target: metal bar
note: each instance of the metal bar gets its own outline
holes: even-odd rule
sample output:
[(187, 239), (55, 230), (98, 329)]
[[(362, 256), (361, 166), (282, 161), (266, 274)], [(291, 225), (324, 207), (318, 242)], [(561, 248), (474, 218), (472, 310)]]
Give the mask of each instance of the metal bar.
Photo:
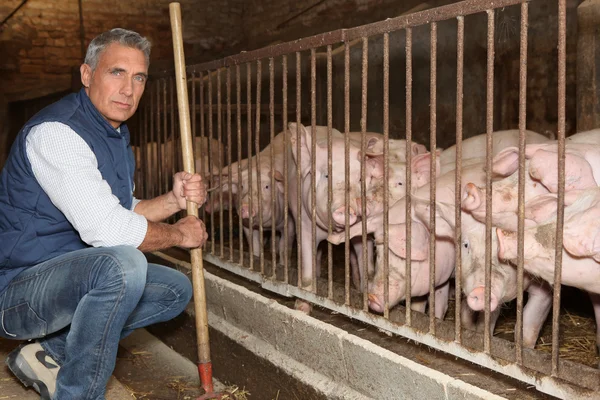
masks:
[(316, 130), (316, 60), (315, 55), (316, 51), (313, 47), (310, 54), (310, 73), (311, 87), (310, 91), (311, 117), (311, 133), (312, 137), (311, 144), (311, 223), (312, 251), (311, 264), (313, 281), (312, 282), (312, 288), (314, 293), (317, 293), (317, 262), (319, 262), (317, 255), (316, 230), (316, 173), (316, 143), (317, 139)]
[[(391, 32), (454, 18), (458, 15), (466, 16), (486, 11), (489, 7), (489, 3), (478, 0), (468, 0), (448, 5), (401, 16), (349, 29), (342, 29), (324, 33), (284, 43), (278, 44), (212, 61), (188, 66), (189, 71), (194, 69), (205, 71), (232, 66), (264, 58), (276, 57), (321, 46), (332, 45), (343, 42), (349, 42), (355, 39), (371, 36), (380, 35), (386, 32)], [(493, 7), (500, 8), (522, 3), (528, 0), (496, 0)], [(166, 74), (170, 71), (160, 71), (153, 75)]]
[(389, 226), (389, 136), (389, 33), (384, 33), (383, 38), (383, 124), (384, 146), (383, 205), (384, 214), (383, 215), (383, 230), (384, 234), (383, 241), (383, 257), (384, 279), (384, 318), (389, 320)]
[[(361, 188), (361, 199), (365, 198), (366, 192), (365, 160), (366, 142), (367, 112), (368, 78), (368, 38), (362, 37), (362, 70), (361, 103)], [(358, 265), (362, 270), (362, 281), (360, 285), (363, 296), (363, 310), (368, 312), (368, 293), (367, 289), (368, 269), (367, 227), (366, 208), (366, 201), (361, 201), (361, 208), (362, 216), (361, 220), (362, 226), (362, 262)]]
[(288, 125), (287, 102), (287, 77), (288, 73), (287, 56), (282, 56), (282, 95), (283, 113), (282, 115), (285, 144), (283, 161), (284, 159), (284, 282), (289, 284), (289, 260), (290, 254), (288, 253), (290, 244), (288, 240), (289, 210), (289, 197), (288, 174), (288, 157), (291, 157), (287, 148), (290, 142)]
[[(240, 66), (236, 64), (236, 93), (237, 125), (237, 144), (238, 156), (237, 171), (238, 177), (241, 177), (242, 145), (242, 126), (240, 109), (241, 111), (241, 81)], [(242, 267), (244, 263), (243, 253), (243, 245), (244, 241), (243, 236), (243, 222), (241, 212), (238, 212), (238, 223), (239, 231), (238, 229), (239, 255), (240, 255), (239, 263)], [(240, 195), (238, 194), (236, 201), (237, 210), (239, 210), (240, 200)], [(228, 178), (231, 180), (231, 173)]]
[(460, 16), (457, 19), (457, 73), (456, 116), (456, 165), (455, 169), (456, 173), (455, 178), (455, 341), (460, 344), (462, 343), (461, 311), (462, 303), (462, 237), (461, 208), (460, 206), (462, 198), (461, 188), (462, 186), (462, 151), (463, 126), (463, 98), (464, 60), (464, 17)]
[[(332, 204), (333, 195), (332, 191), (332, 144), (333, 114), (332, 110), (333, 104), (332, 79), (333, 72), (332, 57), (332, 48), (330, 44), (327, 47), (327, 130), (328, 162), (328, 189), (327, 210), (332, 210)], [(333, 299), (333, 250), (332, 243), (327, 242), (328, 255), (327, 259), (328, 271), (328, 277), (332, 277), (328, 281), (328, 298)], [(328, 235), (331, 235), (332, 231), (332, 217), (331, 213), (328, 213)]]
[[(171, 146), (167, 146), (168, 138), (168, 132), (167, 121), (168, 117), (167, 106), (167, 77), (161, 81), (163, 81), (163, 110), (164, 114), (163, 121), (163, 141), (165, 148), (165, 152), (164, 156), (165, 160), (171, 160), (167, 165), (173, 164), (174, 160), (173, 158), (170, 158), (170, 154), (167, 154), (169, 147), (173, 147), (173, 141)], [(168, 193), (170, 188), (169, 175), (169, 171), (166, 169), (164, 169), (165, 175), (163, 193)]]
[(437, 108), (437, 23), (433, 22), (431, 25), (430, 38), (431, 55), (430, 60), (431, 65), (430, 70), (430, 149), (431, 153), (430, 166), (430, 229), (433, 235), (430, 235), (429, 248), (429, 311), (430, 324), (429, 329), (431, 334), (435, 334), (435, 280), (436, 270), (435, 266), (436, 242), (435, 234), (436, 224), (436, 207), (435, 203), (436, 199), (436, 166), (437, 122), (436, 114)]
[[(208, 118), (208, 131), (207, 135), (208, 150), (209, 155), (211, 152), (211, 143), (213, 136), (213, 113), (212, 109), (213, 101), (213, 94), (212, 75), (211, 71), (207, 71), (208, 89), (208, 93), (207, 93), (209, 109)], [(215, 255), (215, 217), (213, 212), (210, 217), (211, 222), (210, 233), (211, 250), (211, 254)]]
[[(260, 141), (260, 114), (259, 109), (257, 106), (255, 135), (256, 157), (257, 196), (258, 204), (255, 206), (258, 208), (259, 242), (259, 249), (258, 249), (260, 261), (260, 270), (264, 275), (264, 244), (263, 237), (264, 233), (263, 229), (264, 220), (263, 222), (262, 184), (261, 180)], [(256, 68), (256, 75), (257, 79), (256, 86), (256, 103), (257, 105), (261, 104), (262, 65), (261, 60), (257, 60)], [(252, 216), (254, 211), (250, 211)]]
[(162, 134), (161, 113), (160, 90), (160, 86), (161, 80), (157, 80), (157, 81), (154, 87), (152, 87), (156, 89), (156, 137), (157, 159), (157, 181), (155, 182), (157, 191), (157, 195), (159, 195), (162, 187), (163, 169), (164, 161), (162, 153), (162, 145), (161, 140)]
[(301, 53), (296, 51), (296, 123), (297, 165), (296, 173), (297, 185), (297, 198), (295, 199), (297, 203), (298, 217), (296, 222), (297, 234), (297, 255), (298, 277), (298, 286), (303, 288), (302, 275), (303, 266), (302, 243), (302, 193), (301, 168), (302, 163), (301, 148), (301, 135), (300, 131), (301, 117)]
[(493, 117), (494, 71), (494, 10), (487, 10), (488, 19), (487, 40), (487, 59), (486, 124), (486, 200), (485, 255), (485, 305), (484, 328), (484, 352), (489, 355), (491, 342), (490, 315), (491, 283), (491, 272), (492, 244), (491, 239), (492, 217), (492, 181), (491, 177), (492, 165), (493, 143), (492, 133), (493, 129)]
[[(206, 136), (205, 133), (205, 120), (204, 97), (204, 75), (201, 71), (198, 76), (199, 84), (199, 92), (200, 116), (200, 150), (199, 148), (200, 153), (203, 153), (204, 149), (203, 141)], [(202, 211), (203, 221), (207, 221), (206, 211), (203, 207)], [(215, 212), (213, 208), (213, 210), (211, 210), (211, 214)], [(202, 165), (200, 168), (204, 168)], [(211, 236), (211, 242), (213, 239)], [(200, 164), (203, 165), (204, 163)], [(195, 109), (194, 112), (195, 115)], [(174, 114), (171, 115), (174, 116)]]
[(554, 290), (552, 324), (552, 376), (558, 376), (559, 370), (559, 327), (562, 271), (563, 238), (564, 210), (565, 170), (565, 113), (566, 91), (566, 0), (558, 0), (558, 115), (557, 133), (558, 149), (558, 155), (557, 159), (558, 171), (558, 187), (555, 254), (555, 267), (553, 285)]
[[(270, 57), (269, 62), (269, 106), (270, 110), (269, 114), (270, 118), (270, 159), (271, 171), (270, 176), (271, 180), (270, 184), (271, 196), (271, 235), (272, 271), (272, 277), (276, 278), (276, 269), (277, 265), (276, 258), (276, 227), (279, 222), (275, 220), (276, 208), (276, 196), (278, 196), (275, 184), (275, 156), (273, 143), (275, 135), (274, 97), (274, 59)], [(283, 256), (279, 253), (279, 257)], [(282, 148), (285, 150), (285, 146)]]
[[(345, 52), (344, 55), (344, 108), (345, 130), (345, 153), (344, 157), (345, 163), (345, 206), (347, 209), (349, 202), (349, 184), (350, 180), (349, 167), (349, 143), (350, 121), (350, 47), (347, 41), (344, 45)], [(345, 304), (350, 306), (350, 267), (349, 263), (350, 255), (349, 218), (348, 213), (345, 213)]]
[[(232, 153), (231, 155), (232, 147), (232, 132), (231, 109), (231, 68), (228, 66), (226, 74), (226, 85), (227, 107), (227, 167), (228, 177), (230, 177), (232, 173)], [(227, 192), (228, 200), (227, 205), (228, 203), (229, 230), (229, 256), (228, 261), (233, 261), (233, 214), (232, 205), (233, 201), (231, 188), (229, 187)]]
[[(405, 49), (406, 57), (406, 105), (405, 109), (406, 117), (406, 185), (407, 189), (406, 202), (406, 238), (410, 238), (412, 231), (412, 224), (411, 211), (412, 203), (410, 194), (412, 185), (411, 172), (412, 153), (411, 149), (412, 137), (412, 28), (406, 29), (406, 45)], [(405, 291), (406, 314), (405, 317), (407, 326), (412, 326), (411, 303), (412, 305), (411, 294), (411, 266), (412, 262), (411, 257), (411, 246), (406, 246)]]
[(528, 3), (521, 3), (520, 56), (519, 118), (519, 157), (518, 198), (518, 225), (517, 274), (517, 311), (515, 327), (515, 338), (516, 364), (523, 364), (523, 311), (524, 247), (524, 237), (525, 195), (525, 150), (526, 140), (525, 136), (526, 122), (526, 102), (527, 80), (527, 63), (528, 15)]
[[(222, 147), (222, 92), (221, 88), (222, 84), (221, 77), (221, 71), (220, 69), (216, 71), (217, 81), (217, 136), (218, 146), (217, 150), (218, 154), (218, 160), (214, 160), (213, 157), (214, 152), (210, 152), (209, 158), (211, 167), (216, 162), (218, 166), (218, 170), (221, 171), (223, 166), (222, 153), (221, 149)], [(219, 212), (219, 237), (220, 257), (224, 258), (224, 211), (221, 205)], [(219, 195), (219, 204), (223, 204), (223, 189), (221, 185), (218, 191)], [(213, 145), (212, 140), (213, 136), (211, 135), (209, 142), (209, 146)]]
[[(253, 170), (252, 147), (252, 115), (251, 111), (252, 101), (252, 84), (251, 63), (246, 63), (246, 91), (247, 119), (247, 156), (248, 162), (247, 166), (248, 170), (248, 179), (247, 183), (248, 189), (249, 216), (248, 221), (248, 226), (251, 233), (252, 233), (253, 221), (252, 211), (253, 207), (252, 195), (253, 187)], [(249, 269), (253, 271), (254, 261), (254, 252), (259, 249), (254, 249), (254, 242), (252, 238), (249, 239)], [(239, 176), (239, 184), (243, 184), (241, 173)]]
[(155, 175), (156, 175), (158, 171), (157, 164), (158, 160), (155, 154), (154, 147), (156, 143), (154, 134), (155, 130), (155, 123), (154, 116), (156, 113), (156, 106), (154, 96), (154, 85), (153, 85), (150, 92), (150, 101), (151, 105), (150, 110), (150, 115), (149, 119), (150, 123), (150, 155), (149, 172), (150, 194), (149, 198), (153, 198), (157, 196), (157, 192)]

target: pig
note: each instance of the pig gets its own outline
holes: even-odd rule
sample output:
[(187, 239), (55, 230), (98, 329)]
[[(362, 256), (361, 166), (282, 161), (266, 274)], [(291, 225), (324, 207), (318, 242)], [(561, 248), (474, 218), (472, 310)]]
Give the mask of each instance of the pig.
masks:
[[(180, 151), (176, 151), (179, 147), (179, 142), (174, 144), (173, 139), (160, 144), (160, 161), (158, 151), (159, 148), (156, 142), (150, 142), (145, 145), (145, 155), (140, 146), (131, 146), (134, 152), (136, 163), (136, 183), (142, 186), (142, 171), (149, 171), (150, 179), (145, 179), (144, 183), (151, 181), (150, 185), (154, 185), (158, 184), (158, 175), (159, 167), (163, 180), (169, 185), (173, 174), (178, 171), (177, 160), (181, 160), (182, 155)], [(196, 137), (193, 139), (195, 160), (195, 172), (202, 175), (204, 179), (209, 180), (210, 175), (219, 172), (219, 156), (222, 163), (224, 159), (224, 154), (226, 147), (217, 140), (206, 137)]]
[[(463, 160), (471, 158), (486, 157), (486, 150), (487, 136), (485, 133), (463, 140), (462, 147)], [(514, 129), (510, 130), (496, 131), (492, 133), (493, 141), (493, 148), (492, 157), (496, 156), (496, 154), (507, 147), (518, 146), (519, 142), (519, 130)], [(456, 146), (454, 145), (444, 150), (440, 161), (441, 165), (455, 164), (456, 160)], [(526, 143), (545, 143), (550, 141), (550, 139), (538, 133), (529, 130), (525, 130)]]
[[(514, 173), (518, 170), (518, 148), (510, 147), (499, 152), (493, 161), (493, 174), (497, 176), (505, 176), (505, 178), (492, 182), (492, 224), (497, 227), (516, 232), (518, 225), (518, 173)], [(462, 209), (468, 212), (479, 221), (485, 223), (486, 207), (486, 191), (483, 184), (478, 185), (468, 182), (463, 193)], [(526, 172), (525, 177), (525, 198), (526, 202), (537, 196), (548, 193), (548, 189), (537, 181), (533, 179)], [(533, 221), (525, 220), (525, 226), (534, 226)], [(526, 169), (529, 164), (526, 160)]]
[[(525, 230), (524, 241), (524, 269), (534, 276), (538, 276), (552, 285), (554, 280), (556, 222), (549, 222)], [(562, 251), (562, 266), (561, 283), (579, 288), (588, 292), (594, 309), (597, 327), (597, 332), (596, 336), (598, 349), (600, 350), (600, 304), (600, 263), (590, 257), (574, 257), (566, 251)], [(498, 258), (513, 261), (517, 260), (517, 234), (497, 228), (496, 233), (498, 241)]]
[[(260, 165), (257, 157), (253, 156), (250, 161), (246, 159), (232, 164), (231, 168), (224, 167), (214, 181), (223, 192), (224, 205), (219, 199), (215, 192), (211, 197), (209, 212), (228, 207), (227, 200), (230, 192), (244, 225), (243, 230), (246, 238), (251, 245), (253, 256), (260, 256), (260, 226), (280, 234), (277, 251), (280, 256), (279, 262), (283, 263), (282, 257), (284, 253), (285, 237), (287, 237), (287, 244), (291, 245), (295, 237), (295, 225), (292, 219), (288, 218), (287, 231), (284, 231), (285, 225), (285, 216), (283, 169), (285, 145), (285, 136), (282, 132), (275, 136), (272, 142), (260, 152)], [(270, 156), (272, 147), (274, 157), (272, 162)], [(272, 177), (274, 178), (275, 186), (271, 187)], [(275, 202), (275, 212), (273, 215), (273, 198)], [(241, 176), (238, 169), (238, 163), (241, 170)], [(248, 184), (252, 176), (252, 185)]]
[[(597, 187), (585, 190), (565, 192), (564, 203), (566, 207), (565, 212), (563, 234), (563, 246), (570, 254), (576, 257), (591, 257), (600, 263), (600, 188)], [(536, 198), (526, 204), (525, 217), (533, 221), (537, 224), (542, 224), (555, 218), (557, 207), (557, 194), (547, 194)]]
[[(358, 219), (357, 214), (356, 191), (359, 186), (361, 165), (360, 149), (354, 144), (350, 144), (350, 203), (346, 209), (345, 202), (345, 139), (339, 133), (332, 137), (332, 186), (333, 196), (331, 210), (327, 206), (328, 190), (329, 189), (327, 131), (326, 127), (317, 127), (316, 133), (310, 128), (293, 122), (288, 124), (290, 135), (288, 167), (289, 208), (296, 221), (301, 220), (302, 257), (301, 274), (302, 287), (308, 290), (312, 290), (313, 279), (312, 262), (312, 250), (313, 242), (317, 245), (327, 237), (329, 221), (332, 218), (332, 229), (337, 232), (344, 230), (346, 214), (348, 214), (350, 224), (354, 224)], [(314, 158), (316, 163), (315, 176), (315, 183), (316, 198), (321, 200), (315, 204), (316, 221), (316, 237), (312, 238), (312, 195), (311, 188), (312, 184), (311, 163)], [(375, 176), (382, 176), (381, 168), (367, 158), (365, 169), (368, 182)], [(362, 262), (362, 241), (355, 241), (353, 246), (358, 262)], [(297, 166), (300, 157), (300, 176), (302, 184), (302, 193), (298, 193)], [(296, 307), (309, 313), (309, 305), (299, 302)], [(358, 269), (361, 282), (366, 281), (361, 266), (352, 266)], [(373, 270), (372, 257), (368, 257), (367, 273)], [(317, 252), (317, 276), (320, 268), (320, 252)], [(316, 154), (312, 154), (312, 140), (316, 140)], [(300, 142), (300, 154), (296, 151)], [(298, 194), (302, 203), (298, 205)]]
[[(411, 237), (411, 296), (419, 296), (427, 294), (429, 290), (429, 248), (430, 244), (429, 209), (429, 184), (415, 190), (412, 197), (415, 205), (411, 211), (412, 226)], [(389, 248), (390, 272), (389, 295), (390, 307), (405, 299), (406, 244), (406, 197), (389, 206)], [(443, 220), (436, 218), (436, 231), (434, 236), (436, 253), (436, 272), (435, 281), (437, 289), (435, 303), (435, 316), (442, 319), (447, 309), (448, 295), (447, 283), (454, 271), (454, 228)], [(384, 303), (383, 292), (384, 288), (383, 277), (383, 244), (379, 244), (383, 239), (383, 211), (376, 214), (370, 214), (367, 220), (367, 233), (374, 233), (377, 250), (377, 266), (373, 283), (369, 285), (369, 307), (375, 311), (382, 311)], [(454, 211), (455, 171), (451, 171), (436, 179), (437, 200)], [(478, 181), (484, 179), (483, 164), (474, 164), (462, 170), (462, 179)], [(329, 235), (328, 240), (333, 243), (339, 243), (346, 239), (343, 232)], [(358, 224), (350, 228), (350, 238), (362, 234), (362, 224)]]

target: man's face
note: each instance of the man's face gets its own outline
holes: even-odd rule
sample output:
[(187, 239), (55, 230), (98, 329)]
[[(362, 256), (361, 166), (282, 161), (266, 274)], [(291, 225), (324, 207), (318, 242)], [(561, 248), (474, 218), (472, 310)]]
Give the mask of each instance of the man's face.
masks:
[(80, 69), (82, 78), (82, 82), (89, 97), (94, 105), (109, 123), (116, 128), (132, 116), (136, 110), (144, 90), (148, 72), (144, 54), (141, 50), (123, 46), (113, 42), (101, 53), (95, 70), (93, 72), (88, 64), (83, 64)]

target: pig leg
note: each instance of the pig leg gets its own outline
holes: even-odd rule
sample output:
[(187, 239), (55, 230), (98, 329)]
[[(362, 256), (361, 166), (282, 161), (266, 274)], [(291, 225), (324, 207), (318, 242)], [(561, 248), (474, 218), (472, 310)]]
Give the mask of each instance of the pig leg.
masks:
[(473, 311), (468, 305), (466, 299), (461, 300), (461, 322), (462, 326), (468, 329), (473, 330), (477, 330), (477, 312)]
[(597, 330), (596, 333), (596, 338), (598, 351), (600, 352), (600, 294), (596, 293), (588, 292), (591, 301), (593, 306), (595, 317)]
[(449, 295), (450, 281), (447, 282), (436, 288), (434, 296), (435, 296), (435, 317), (443, 320), (448, 309), (448, 299)]
[[(351, 259), (353, 274), (353, 280), (356, 287), (363, 293), (366, 289), (367, 279), (370, 271), (374, 271), (373, 261), (372, 244), (371, 245), (371, 250), (369, 253), (369, 246), (367, 243), (367, 266), (366, 277), (363, 265), (363, 250), (362, 237), (358, 236), (351, 239), (351, 244), (354, 251), (355, 261), (356, 262), (352, 263), (352, 256)], [(358, 270), (358, 286), (355, 277), (356, 274), (355, 270)], [(369, 243), (369, 240), (366, 241)]]
[(261, 255), (260, 254), (259, 231), (245, 227), (243, 227), (243, 230), (246, 238), (249, 244), (249, 246), (252, 246), (252, 252), (253, 256), (257, 257)]
[(428, 300), (428, 296), (420, 296), (411, 299), (411, 310), (416, 311), (423, 313), (425, 313), (426, 308)]
[(527, 302), (523, 308), (523, 346), (529, 348), (534, 348), (538, 337), (544, 322), (548, 315), (552, 305), (552, 293), (550, 287), (543, 282), (532, 281), (527, 290), (528, 294), (528, 298)]
[(288, 244), (287, 259), (288, 265), (290, 264), (291, 256), (291, 247), (293, 246), (295, 237), (295, 224), (293, 218), (288, 218), (288, 228), (287, 232), (283, 232), (283, 225), (281, 228), (281, 235), (279, 239), (278, 246), (279, 262), (280, 266), (285, 264), (284, 259), (286, 247), (285, 246), (286, 242), (285, 238), (287, 235), (287, 246)]

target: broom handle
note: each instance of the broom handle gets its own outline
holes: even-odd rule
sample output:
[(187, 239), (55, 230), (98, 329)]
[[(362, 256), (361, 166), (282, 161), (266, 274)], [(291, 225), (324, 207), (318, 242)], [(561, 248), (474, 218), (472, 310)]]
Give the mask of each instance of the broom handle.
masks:
[[(179, 2), (173, 2), (169, 4), (170, 18), (172, 30), (177, 94), (184, 170), (189, 173), (195, 173), (195, 168), (191, 133), (185, 62), (183, 46), (181, 22), (181, 11)], [(204, 389), (207, 393), (213, 392), (212, 381), (212, 366), (210, 358), (210, 351), (203, 267), (202, 248), (191, 249), (192, 278), (194, 294), (195, 316), (196, 325), (199, 369), (200, 380)], [(197, 204), (187, 201), (187, 214), (198, 217), (198, 208)]]

